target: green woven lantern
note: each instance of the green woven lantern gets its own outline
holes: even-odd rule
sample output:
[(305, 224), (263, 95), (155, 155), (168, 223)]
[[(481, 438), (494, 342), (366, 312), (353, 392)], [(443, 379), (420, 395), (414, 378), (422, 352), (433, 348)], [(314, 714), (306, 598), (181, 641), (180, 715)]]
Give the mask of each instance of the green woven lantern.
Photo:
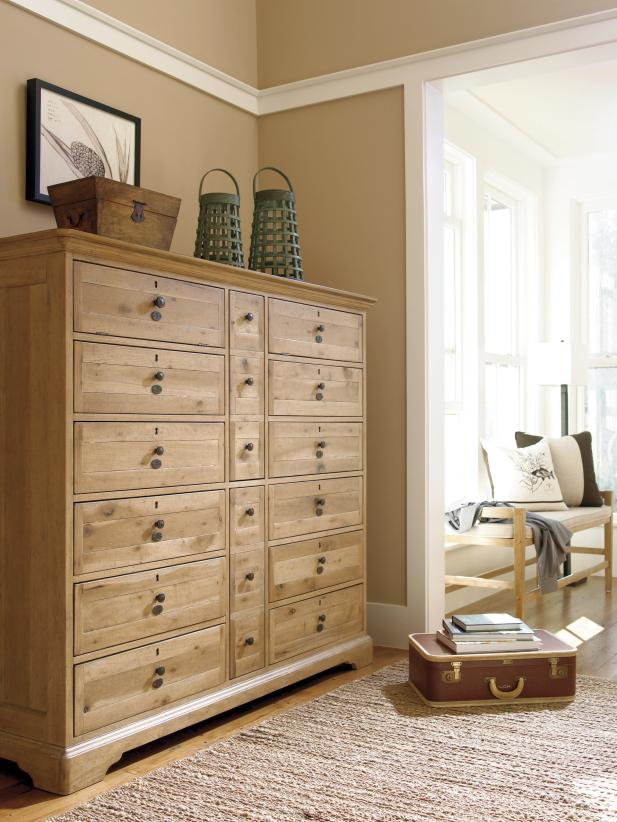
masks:
[[(199, 185), (199, 213), (194, 257), (230, 264), (237, 267), (244, 267), (244, 261), (239, 212), (240, 201), (238, 184), (232, 174), (224, 169), (214, 168), (204, 174)], [(228, 175), (234, 183), (236, 194), (215, 192), (202, 194), (202, 189), (205, 178), (215, 170)]]
[[(271, 167), (264, 167), (256, 173), (253, 182), (254, 209), (249, 264), (250, 269), (297, 280), (303, 280), (303, 273), (297, 224), (295, 196), (290, 180), (281, 170)], [(273, 189), (255, 190), (257, 175), (266, 170), (273, 171), (281, 175), (288, 185), (289, 190)]]

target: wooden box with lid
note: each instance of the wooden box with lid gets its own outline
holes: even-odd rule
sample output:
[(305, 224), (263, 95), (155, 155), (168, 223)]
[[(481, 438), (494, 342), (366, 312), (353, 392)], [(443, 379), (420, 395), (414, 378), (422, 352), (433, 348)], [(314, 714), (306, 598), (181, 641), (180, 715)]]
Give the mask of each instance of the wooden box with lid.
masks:
[(123, 752), (338, 664), (365, 665), (372, 659), (372, 643), (366, 632), (366, 507), (365, 342), (369, 298), (155, 250), (67, 229), (0, 239), (0, 445), (0, 756), (18, 762), (40, 788), (66, 794), (98, 781)]

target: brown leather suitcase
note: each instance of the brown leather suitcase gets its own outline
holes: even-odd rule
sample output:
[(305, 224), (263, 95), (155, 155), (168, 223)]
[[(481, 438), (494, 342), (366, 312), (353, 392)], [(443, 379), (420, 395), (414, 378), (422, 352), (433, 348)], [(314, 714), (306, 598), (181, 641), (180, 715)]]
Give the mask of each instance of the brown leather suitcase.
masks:
[(490, 703), (529, 703), (573, 700), (575, 696), (576, 664), (576, 650), (547, 631), (537, 629), (536, 634), (542, 641), (542, 650), (525, 652), (455, 655), (439, 643), (434, 634), (413, 634), (409, 636), (409, 682), (425, 704), (438, 707), (445, 706), (484, 705)]

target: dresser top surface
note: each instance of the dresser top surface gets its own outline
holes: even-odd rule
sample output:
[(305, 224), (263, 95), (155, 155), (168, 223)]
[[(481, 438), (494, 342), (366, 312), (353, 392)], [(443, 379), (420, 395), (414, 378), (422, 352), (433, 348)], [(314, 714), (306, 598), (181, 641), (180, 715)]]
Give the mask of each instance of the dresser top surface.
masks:
[(39, 254), (63, 252), (71, 254), (77, 259), (85, 259), (122, 267), (135, 268), (199, 279), (210, 284), (217, 284), (257, 291), (280, 298), (315, 301), (336, 307), (366, 309), (376, 302), (374, 298), (325, 286), (283, 278), (219, 263), (203, 260), (172, 252), (159, 250), (71, 229), (51, 229), (51, 230), (0, 238), (0, 261)]

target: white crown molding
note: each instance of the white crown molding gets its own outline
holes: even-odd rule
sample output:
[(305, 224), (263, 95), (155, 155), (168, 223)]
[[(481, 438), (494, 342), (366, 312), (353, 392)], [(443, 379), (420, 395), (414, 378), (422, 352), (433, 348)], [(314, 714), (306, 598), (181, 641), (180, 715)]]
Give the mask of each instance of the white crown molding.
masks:
[(258, 114), (258, 94), (257, 89), (169, 45), (78, 0), (8, 0), (6, 1), (74, 33), (198, 89), (253, 114)]
[[(617, 9), (595, 13), (487, 38), (384, 61), (260, 90), (229, 75), (79, 0), (4, 0), (10, 3), (105, 47), (255, 115), (263, 115), (403, 85), (410, 76), (410, 72), (420, 74), (427, 80), (457, 75), (462, 79), (469, 66), (465, 55), (484, 53), (487, 65), (496, 65), (491, 58), (491, 50), (500, 51), (500, 68), (506, 70), (508, 64), (533, 59), (533, 49), (529, 50), (530, 40), (538, 45), (535, 50), (545, 56), (550, 51), (558, 58), (559, 53), (611, 44), (617, 39)], [(451, 89), (457, 80), (449, 80)], [(465, 77), (464, 84), (467, 88), (469, 81)]]

